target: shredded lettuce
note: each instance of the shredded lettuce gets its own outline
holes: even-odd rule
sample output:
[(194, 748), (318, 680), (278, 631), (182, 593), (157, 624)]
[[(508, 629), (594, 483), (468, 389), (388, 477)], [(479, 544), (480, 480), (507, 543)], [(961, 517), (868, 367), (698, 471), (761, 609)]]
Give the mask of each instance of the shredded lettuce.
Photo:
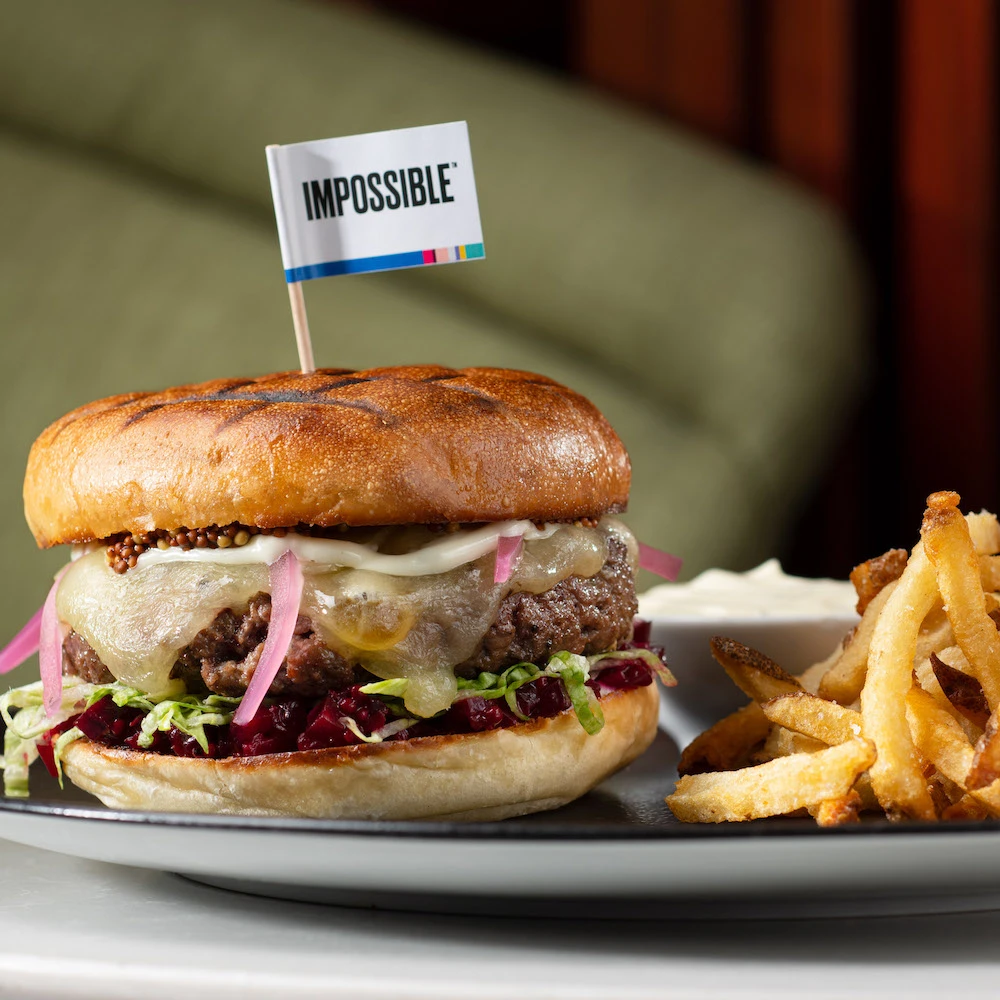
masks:
[(458, 678), (458, 699), (479, 696), (489, 699), (504, 698), (509, 708), (520, 719), (527, 720), (517, 707), (516, 692), (522, 686), (541, 677), (554, 677), (562, 681), (578, 720), (585, 730), (592, 735), (600, 732), (604, 725), (603, 712), (596, 696), (587, 683), (598, 665), (609, 660), (642, 660), (653, 670), (666, 686), (676, 685), (674, 677), (656, 654), (647, 649), (632, 648), (584, 656), (561, 651), (552, 655), (544, 669), (532, 663), (520, 663), (510, 667), (499, 674), (484, 672), (472, 679)]
[(605, 719), (596, 695), (586, 684), (589, 678), (591, 665), (586, 657), (566, 652), (558, 652), (551, 658), (546, 669), (546, 675), (559, 677), (563, 682), (579, 722), (591, 736), (603, 729)]
[(22, 740), (12, 729), (7, 729), (4, 736), (4, 794), (9, 797), (27, 798), (29, 793), (28, 777), (29, 767), (38, 756), (37, 746), (35, 740)]
[(373, 734), (373, 738), (383, 741), (415, 724), (420, 720), (413, 718), (399, 718), (387, 724)]
[(139, 708), (146, 713), (140, 726), (139, 747), (146, 748), (152, 745), (157, 731), (169, 732), (172, 727), (195, 739), (206, 754), (209, 747), (204, 725), (221, 726), (230, 723), (241, 698), (211, 694), (203, 698), (186, 694), (183, 682), (173, 681), (165, 692), (157, 696), (152, 696), (137, 689), (116, 683), (94, 687), (86, 702), (87, 708), (106, 697), (111, 697), (117, 707)]
[(408, 680), (404, 676), (376, 682), (365, 685), (360, 688), (361, 693), (372, 696), (402, 698), (408, 689)]
[(366, 735), (360, 728), (355, 720), (344, 715), (339, 721), (364, 743), (374, 744), (379, 743), (414, 724), (419, 720), (412, 718), (401, 718), (393, 721), (370, 735)]
[[(5, 724), (3, 761), (0, 765), (4, 772), (4, 794), (9, 797), (28, 797), (28, 769), (38, 757), (37, 742), (45, 733), (82, 710), (94, 689), (92, 685), (71, 677), (64, 679), (60, 710), (53, 716), (47, 716), (43, 702), (43, 686), (41, 681), (10, 690), (0, 698), (0, 716)], [(63, 739), (75, 730), (69, 730), (53, 748), (54, 754), (61, 753), (73, 739)], [(57, 755), (57, 767), (62, 769)]]
[[(38, 741), (50, 730), (107, 696), (119, 707), (138, 708), (145, 713), (140, 726), (139, 747), (151, 747), (157, 733), (176, 729), (195, 740), (206, 754), (210, 748), (204, 726), (223, 726), (230, 723), (241, 698), (210, 694), (203, 698), (185, 693), (183, 682), (173, 681), (165, 691), (153, 695), (119, 683), (93, 685), (73, 677), (65, 677), (60, 708), (52, 717), (45, 713), (41, 681), (13, 689), (0, 697), (0, 714), (6, 726), (3, 749), (4, 793), (10, 797), (28, 797), (28, 768), (38, 757)], [(458, 700), (476, 696), (491, 699), (503, 698), (512, 712), (521, 719), (528, 718), (518, 709), (516, 693), (523, 685), (546, 676), (562, 681), (580, 725), (592, 736), (604, 727), (604, 717), (599, 701), (587, 682), (602, 662), (617, 660), (641, 659), (648, 664), (669, 687), (677, 682), (653, 651), (642, 649), (623, 649), (587, 657), (563, 651), (553, 654), (544, 668), (527, 662), (513, 665), (500, 673), (483, 672), (473, 679), (457, 678)], [(419, 721), (406, 712), (402, 701), (408, 686), (407, 678), (393, 678), (361, 686), (361, 692), (381, 699), (397, 718), (370, 735), (364, 734), (354, 720), (345, 716), (340, 721), (364, 743), (379, 743)], [(67, 747), (85, 735), (75, 726), (56, 737), (52, 747), (58, 778), (62, 786), (62, 759)]]
[[(458, 700), (476, 696), (491, 699), (503, 698), (512, 713), (526, 722), (529, 718), (518, 709), (516, 694), (519, 688), (542, 677), (558, 678), (564, 685), (578, 719), (588, 733), (594, 734), (600, 731), (604, 723), (603, 714), (594, 694), (586, 685), (593, 664), (608, 658), (608, 654), (588, 658), (563, 651), (553, 655), (544, 669), (526, 661), (507, 668), (501, 673), (483, 672), (474, 678), (457, 678)], [(377, 697), (384, 701), (399, 715), (404, 710), (395, 702), (406, 694), (407, 678), (395, 678), (365, 685), (360, 688), (362, 693)], [(648, 651), (628, 651), (627, 658), (639, 658), (634, 654)]]
[[(141, 723), (139, 745), (146, 748), (151, 745), (158, 730), (167, 732), (173, 727), (194, 738), (204, 751), (208, 752), (208, 741), (203, 727), (207, 725), (223, 725), (230, 722), (239, 698), (210, 695), (203, 699), (185, 694), (182, 682), (173, 682), (159, 698), (119, 683), (92, 685), (67, 676), (64, 680), (61, 708), (54, 716), (47, 716), (43, 704), (43, 691), (41, 681), (11, 690), (0, 698), (0, 714), (6, 726), (2, 767), (4, 771), (4, 794), (9, 797), (28, 797), (28, 768), (39, 757), (37, 744), (45, 733), (104, 698), (110, 697), (118, 707), (138, 708), (147, 713)], [(62, 759), (66, 748), (85, 734), (74, 726), (57, 737), (53, 744), (53, 754), (60, 786), (62, 782)]]
[(629, 648), (592, 655), (587, 658), (591, 666), (610, 660), (641, 660), (649, 666), (664, 685), (670, 687), (676, 686), (677, 682), (673, 675), (664, 662), (652, 650), (641, 648)]
[(137, 742), (140, 747), (147, 748), (152, 745), (157, 731), (168, 732), (173, 728), (196, 740), (203, 752), (208, 753), (209, 749), (208, 739), (204, 729), (205, 725), (222, 726), (231, 722), (241, 698), (211, 695), (201, 699), (190, 695), (176, 700), (165, 700), (154, 705), (144, 718), (140, 726), (140, 735)]
[(72, 743), (79, 739), (84, 737), (85, 734), (78, 727), (73, 727), (58, 736), (53, 744), (53, 756), (59, 784), (60, 788), (63, 788), (63, 778), (62, 759), (66, 748)]
[(489, 699), (504, 698), (509, 708), (519, 719), (528, 719), (517, 707), (516, 692), (521, 686), (543, 677), (553, 677), (562, 681), (579, 722), (589, 734), (594, 735), (604, 727), (604, 716), (596, 697), (586, 683), (590, 676), (591, 662), (587, 657), (562, 651), (551, 656), (545, 668), (529, 663), (515, 664), (499, 674), (484, 672), (474, 679), (458, 679), (459, 699), (477, 696)]

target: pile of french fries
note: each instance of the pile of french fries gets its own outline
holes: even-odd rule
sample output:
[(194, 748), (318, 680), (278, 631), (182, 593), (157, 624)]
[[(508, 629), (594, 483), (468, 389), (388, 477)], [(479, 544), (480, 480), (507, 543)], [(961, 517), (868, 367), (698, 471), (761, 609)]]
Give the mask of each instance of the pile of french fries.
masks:
[(861, 621), (829, 658), (794, 677), (761, 653), (721, 636), (711, 640), (714, 656), (751, 702), (705, 731), (684, 750), (679, 768), (681, 777), (667, 802), (676, 817), (685, 822), (742, 821), (778, 815), (810, 815), (823, 827), (857, 821), (860, 813), (878, 813), (894, 820), (982, 819), (1000, 816), (1000, 570), (1000, 524), (992, 513), (961, 515), (958, 493), (940, 492), (928, 497), (919, 544), (909, 553), (896, 549), (856, 568), (850, 576), (858, 592)]

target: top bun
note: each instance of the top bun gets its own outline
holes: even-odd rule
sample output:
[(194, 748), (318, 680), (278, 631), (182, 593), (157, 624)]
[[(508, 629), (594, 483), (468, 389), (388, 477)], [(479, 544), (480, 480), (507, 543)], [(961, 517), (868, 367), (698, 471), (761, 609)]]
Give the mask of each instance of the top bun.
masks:
[(45, 430), (30, 450), (24, 487), (26, 518), (39, 546), (92, 541), (121, 533), (240, 523), (269, 528), (309, 524), (317, 526), (576, 519), (625, 510), (630, 484), (630, 464), (622, 443), (598, 410), (582, 396), (543, 376), (503, 369), (414, 366), (366, 370), (322, 369), (313, 373), (287, 372), (250, 379), (223, 379), (151, 393), (134, 393), (101, 400), (72, 411)]

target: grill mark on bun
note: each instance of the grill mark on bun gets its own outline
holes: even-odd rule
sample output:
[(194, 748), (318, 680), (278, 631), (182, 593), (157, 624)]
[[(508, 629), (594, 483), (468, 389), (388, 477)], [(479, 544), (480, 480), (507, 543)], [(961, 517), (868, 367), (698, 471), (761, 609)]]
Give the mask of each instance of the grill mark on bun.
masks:
[(128, 416), (123, 425), (124, 428), (129, 427), (140, 420), (161, 409), (168, 404), (163, 403), (158, 404), (149, 404), (138, 411)]
[(377, 380), (369, 377), (346, 377), (341, 379), (335, 380), (318, 387), (317, 386), (316, 392), (323, 393), (357, 384), (366, 383)]
[[(494, 396), (470, 386), (450, 385), (443, 386), (450, 390), (460, 392), (473, 397), (488, 409), (498, 410), (503, 408), (503, 403)], [(443, 380), (434, 380), (437, 381), (445, 381)]]
[(245, 379), (243, 380), (238, 380), (234, 381), (227, 387), (227, 391), (232, 391), (247, 386), (251, 385), (263, 380)]
[(182, 397), (164, 402), (149, 404), (127, 417), (122, 426), (126, 429), (153, 413), (165, 408), (185, 404), (201, 404), (207, 402), (232, 402), (249, 404), (244, 411), (226, 417), (216, 429), (216, 433), (237, 423), (252, 413), (265, 409), (273, 405), (287, 403), (293, 404), (339, 406), (365, 412), (377, 417), (387, 426), (398, 422), (395, 416), (377, 405), (365, 400), (332, 399), (310, 392), (292, 390), (234, 393), (225, 390), (218, 393)]
[(519, 384), (536, 386), (559, 391), (564, 388), (560, 384), (544, 376), (534, 376), (527, 373), (523, 373), (526, 377), (518, 379)]
[(217, 436), (228, 428), (238, 423), (251, 414), (267, 408), (273, 404), (267, 401), (248, 401), (246, 408), (240, 412), (235, 413), (225, 418), (215, 429), (215, 436)]

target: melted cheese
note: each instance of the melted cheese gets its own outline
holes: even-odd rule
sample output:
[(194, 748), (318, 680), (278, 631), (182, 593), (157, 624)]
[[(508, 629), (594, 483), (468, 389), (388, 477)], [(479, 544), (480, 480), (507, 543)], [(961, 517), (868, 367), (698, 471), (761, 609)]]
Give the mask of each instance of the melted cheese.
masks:
[(164, 690), (177, 655), (222, 609), (245, 607), (255, 593), (268, 590), (268, 574), (266, 565), (244, 566), (238, 574), (200, 563), (153, 566), (119, 575), (108, 566), (105, 553), (98, 550), (73, 562), (63, 577), (57, 595), (57, 617), (83, 636), (118, 680), (149, 693)]
[[(542, 593), (570, 575), (594, 576), (606, 560), (609, 535), (625, 540), (634, 562), (635, 542), (628, 530), (614, 519), (606, 519), (595, 529), (553, 525), (540, 529), (520, 521), (440, 536), (414, 528), (386, 529), (364, 543), (297, 536), (259, 536), (246, 546), (228, 549), (150, 550), (126, 574), (117, 574), (109, 567), (103, 550), (80, 556), (67, 570), (56, 597), (59, 617), (83, 636), (119, 681), (147, 691), (163, 690), (179, 652), (225, 608), (243, 609), (255, 593), (269, 590), (267, 564), (291, 548), (302, 562), (305, 584), (301, 610), (330, 647), (380, 678), (406, 677), (410, 681), (406, 698), (407, 710), (426, 717), (449, 706), (457, 693), (453, 668), (473, 654), (496, 615), (501, 601), (512, 591)], [(527, 541), (510, 581), (494, 584), (494, 555), (498, 537), (523, 533)]]

